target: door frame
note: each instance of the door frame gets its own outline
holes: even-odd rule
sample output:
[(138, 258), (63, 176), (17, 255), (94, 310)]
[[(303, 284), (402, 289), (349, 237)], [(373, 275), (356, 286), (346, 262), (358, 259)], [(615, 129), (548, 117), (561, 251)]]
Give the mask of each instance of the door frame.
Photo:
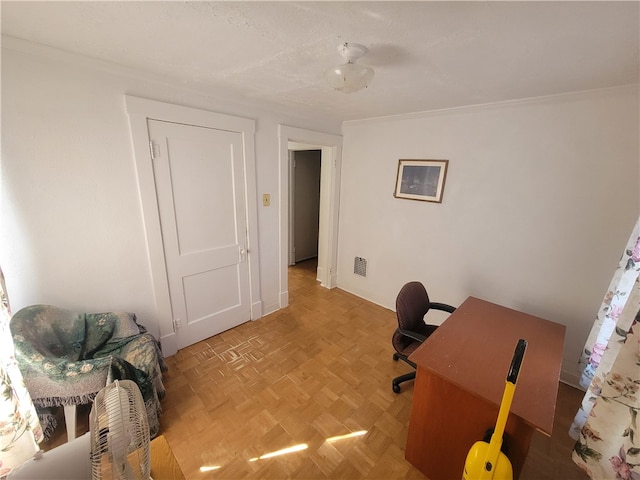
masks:
[(342, 154), (342, 136), (288, 126), (280, 124), (278, 129), (280, 168), (280, 249), (279, 257), (280, 273), (279, 277), (280, 289), (280, 308), (285, 308), (288, 304), (289, 227), (289, 153), (288, 148), (289, 142), (305, 144), (319, 148), (322, 152), (321, 169), (321, 189), (320, 222), (318, 264), (318, 274), (317, 278), (324, 287), (331, 289), (337, 287), (337, 264), (338, 220), (340, 189), (340, 177)]
[(164, 355), (169, 356), (177, 353), (177, 339), (173, 319), (166, 266), (153, 168), (150, 153), (148, 123), (150, 119), (236, 132), (242, 136), (247, 222), (247, 260), (249, 268), (249, 301), (251, 308), (251, 321), (262, 317), (262, 304), (260, 288), (258, 234), (256, 173), (255, 162), (255, 120), (218, 113), (126, 95), (124, 95), (130, 127), (147, 250), (159, 330), (158, 334), (162, 342)]

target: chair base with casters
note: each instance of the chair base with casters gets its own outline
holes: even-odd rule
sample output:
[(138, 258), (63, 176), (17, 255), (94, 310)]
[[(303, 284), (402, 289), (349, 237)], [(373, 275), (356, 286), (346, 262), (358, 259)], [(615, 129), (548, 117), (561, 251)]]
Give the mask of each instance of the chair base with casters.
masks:
[(393, 379), (392, 384), (392, 389), (394, 393), (400, 393), (401, 389), (400, 384), (406, 381), (413, 380), (414, 380), (416, 376), (416, 372), (415, 371), (397, 377)]
[[(394, 393), (400, 393), (401, 390), (400, 385), (402, 383), (410, 380), (414, 380), (416, 376), (416, 372), (414, 371), (398, 376), (392, 380), (392, 389)], [(402, 360), (413, 368), (417, 368), (415, 363), (410, 361), (407, 356), (397, 352), (393, 353), (393, 360), (395, 361)]]
[(400, 393), (401, 389), (400, 387), (400, 383), (410, 380), (414, 380), (416, 376), (416, 372), (412, 372), (396, 377), (392, 382), (392, 389), (394, 393)]

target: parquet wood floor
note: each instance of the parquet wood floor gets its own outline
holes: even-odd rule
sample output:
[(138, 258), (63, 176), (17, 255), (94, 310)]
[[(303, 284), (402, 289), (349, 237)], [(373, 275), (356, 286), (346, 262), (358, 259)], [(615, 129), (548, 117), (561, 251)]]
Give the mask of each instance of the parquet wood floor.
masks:
[[(338, 289), (326, 290), (315, 281), (315, 261), (307, 261), (289, 269), (290, 306), (256, 321), (250, 322), (181, 350), (167, 360), (169, 369), (164, 378), (167, 394), (162, 404), (161, 432), (167, 439), (187, 479), (422, 479), (426, 478), (403, 458), (413, 389), (412, 382), (404, 383), (400, 395), (391, 391), (391, 378), (411, 370), (407, 365), (392, 360), (391, 336), (396, 324), (395, 313)], [(581, 391), (561, 384), (554, 433), (550, 439), (536, 432), (521, 478), (525, 480), (584, 479), (588, 478), (570, 461), (573, 442), (566, 433), (582, 397)], [(268, 458), (263, 456), (294, 446), (298, 451)], [(355, 432), (365, 434), (336, 440), (331, 438)]]
[[(167, 397), (163, 404), (162, 431), (170, 444), (187, 478), (238, 479), (360, 479), (422, 479), (426, 478), (403, 458), (413, 387), (411, 382), (404, 384), (399, 396), (391, 391), (391, 378), (411, 370), (405, 363), (392, 361), (391, 335), (396, 325), (395, 313), (338, 289), (324, 290), (315, 280), (315, 261), (307, 261), (289, 269), (290, 306), (256, 321), (248, 323), (187, 348), (167, 359), (169, 370), (166, 376)], [(550, 439), (537, 433), (521, 478), (527, 480), (586, 478), (569, 458), (573, 443), (566, 433), (582, 396), (581, 392), (561, 384), (556, 431)], [(294, 446), (307, 446), (300, 451), (270, 458), (254, 460), (263, 455)], [(365, 435), (329, 442), (331, 437), (365, 430)], [(219, 467), (204, 473), (199, 470), (203, 467)]]

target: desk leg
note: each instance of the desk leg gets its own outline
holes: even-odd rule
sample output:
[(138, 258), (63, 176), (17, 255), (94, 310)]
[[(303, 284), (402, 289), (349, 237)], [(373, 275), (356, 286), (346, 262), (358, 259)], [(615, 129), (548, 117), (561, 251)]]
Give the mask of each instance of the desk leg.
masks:
[[(461, 480), (466, 456), (473, 443), (482, 439), (486, 430), (494, 426), (497, 418), (498, 407), (483, 400), (448, 382), (426, 369), (418, 367), (414, 388), (412, 407), (405, 454), (406, 459), (429, 478), (433, 480)], [(504, 447), (514, 469), (514, 479), (518, 478), (527, 455), (534, 429), (514, 415), (510, 415), (505, 431)]]

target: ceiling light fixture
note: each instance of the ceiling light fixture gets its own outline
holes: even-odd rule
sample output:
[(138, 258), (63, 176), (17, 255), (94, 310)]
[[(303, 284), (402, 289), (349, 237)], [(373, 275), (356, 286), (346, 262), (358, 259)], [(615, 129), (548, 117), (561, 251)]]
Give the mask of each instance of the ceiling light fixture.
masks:
[(354, 63), (367, 52), (367, 48), (362, 45), (354, 43), (343, 43), (338, 48), (339, 53), (344, 57), (347, 63), (339, 65), (328, 70), (325, 74), (325, 78), (332, 88), (344, 93), (353, 93), (367, 87), (374, 75), (374, 70), (370, 66)]

